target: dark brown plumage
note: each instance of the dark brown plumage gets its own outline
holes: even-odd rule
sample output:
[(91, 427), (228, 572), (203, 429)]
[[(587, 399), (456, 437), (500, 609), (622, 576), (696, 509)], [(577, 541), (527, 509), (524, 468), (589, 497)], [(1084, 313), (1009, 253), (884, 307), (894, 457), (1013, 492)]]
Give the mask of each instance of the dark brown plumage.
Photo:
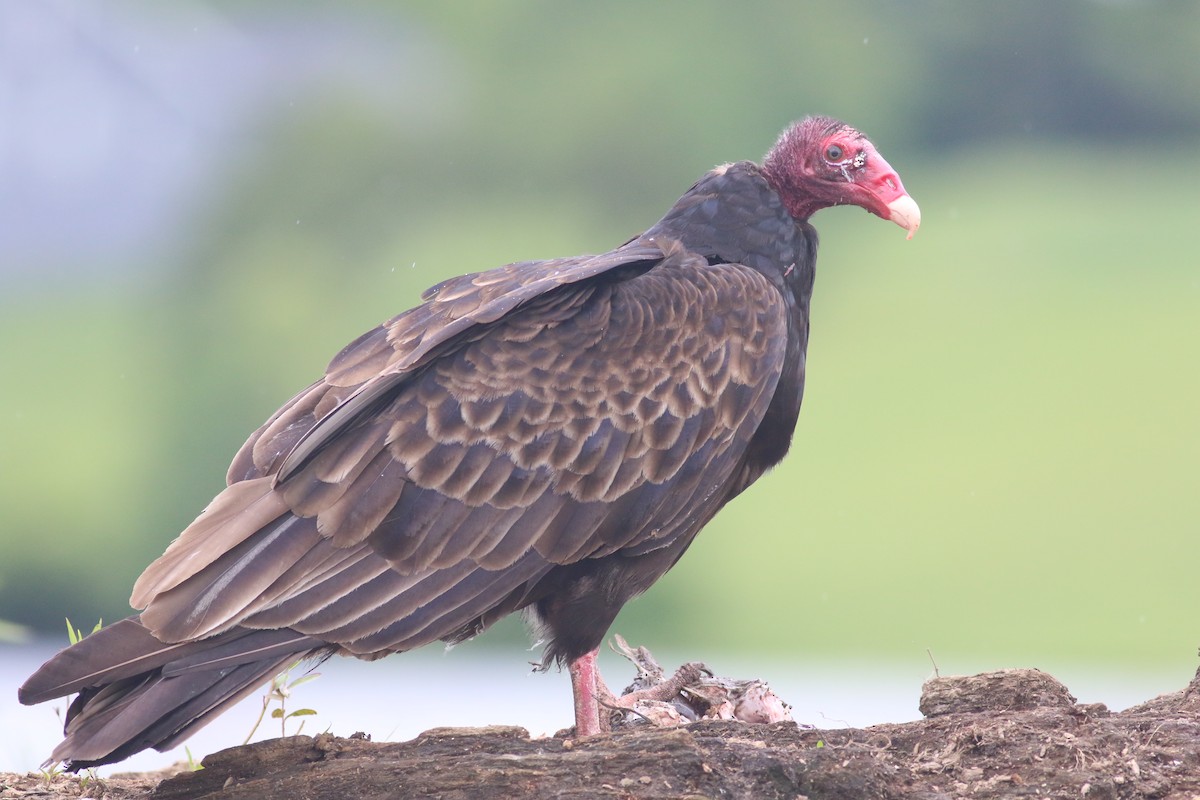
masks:
[(296, 659), (341, 654), (367, 658), (472, 636), (515, 609), (531, 609), (548, 636), (545, 660), (571, 666), (580, 734), (600, 731), (596, 698), (605, 691), (594, 671), (594, 653), (621, 607), (669, 570), (710, 517), (786, 454), (800, 405), (817, 239), (806, 217), (819, 208), (851, 202), (915, 232), (920, 215), (895, 174), (864, 137), (834, 119), (810, 118), (787, 130), (761, 166), (743, 161), (708, 172), (652, 229), (607, 254), (511, 265), (442, 282), (425, 293), (422, 304), (358, 338), (334, 358), (322, 379), (298, 394), (249, 438), (229, 467), (228, 487), (137, 580), (130, 603), (142, 613), (104, 629), (55, 656), (21, 687), (20, 701), (30, 703), (79, 692), (68, 713), (64, 740), (51, 757), (73, 769), (116, 761), (147, 747), (168, 749)]

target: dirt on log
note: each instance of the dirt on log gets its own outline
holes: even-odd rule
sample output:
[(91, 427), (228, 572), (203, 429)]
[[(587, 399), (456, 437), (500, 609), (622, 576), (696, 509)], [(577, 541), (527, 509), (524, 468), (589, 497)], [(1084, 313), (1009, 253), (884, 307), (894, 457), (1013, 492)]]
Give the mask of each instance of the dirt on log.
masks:
[(608, 736), (577, 740), (568, 735), (534, 739), (522, 728), (435, 729), (402, 743), (375, 743), (366, 737), (298, 736), (228, 749), (206, 757), (200, 771), (101, 779), (0, 775), (0, 798), (151, 798), (155, 800), (301, 798), (363, 799), (408, 797), (482, 800), (524, 798), (960, 798), (972, 797), (1157, 798), (1172, 800), (1200, 797), (1200, 679), (1183, 690), (1115, 714), (1100, 704), (1080, 705), (1053, 677), (1036, 670), (1009, 670), (962, 678), (940, 677), (926, 682), (920, 702), (924, 720), (856, 729), (821, 730), (784, 722), (763, 725), (732, 721), (700, 721), (681, 727), (632, 726)]

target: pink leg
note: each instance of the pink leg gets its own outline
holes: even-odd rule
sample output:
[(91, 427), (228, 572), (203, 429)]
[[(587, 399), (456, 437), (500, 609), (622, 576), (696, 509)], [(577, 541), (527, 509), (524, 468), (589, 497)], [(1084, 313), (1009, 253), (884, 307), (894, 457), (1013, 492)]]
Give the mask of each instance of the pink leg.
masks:
[(568, 668), (572, 684), (577, 736), (594, 736), (603, 732), (600, 717), (599, 677), (596, 662), (598, 649), (589, 652), (570, 662)]
[(601, 677), (596, 662), (598, 653), (597, 649), (584, 654), (567, 665), (571, 679), (575, 710), (576, 736), (592, 736), (611, 732), (611, 711), (615, 709), (634, 709), (640, 700), (670, 701), (686, 687), (698, 681), (705, 670), (703, 664), (691, 663), (683, 665), (673, 676), (647, 688), (634, 691), (619, 697), (614, 696)]

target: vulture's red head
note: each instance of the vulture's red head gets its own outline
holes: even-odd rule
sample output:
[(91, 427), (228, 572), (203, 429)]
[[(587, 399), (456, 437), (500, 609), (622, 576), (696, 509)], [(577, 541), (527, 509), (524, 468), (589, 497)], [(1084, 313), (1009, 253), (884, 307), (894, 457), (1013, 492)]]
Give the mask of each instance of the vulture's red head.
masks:
[(798, 220), (805, 220), (818, 209), (838, 205), (857, 205), (882, 218), (894, 222), (907, 230), (909, 240), (920, 226), (920, 212), (916, 203), (906, 192), (898, 175), (864, 135), (844, 123), (827, 117), (809, 117), (794, 124), (785, 131), (764, 159), (763, 170), (768, 180), (780, 195), (791, 215)]

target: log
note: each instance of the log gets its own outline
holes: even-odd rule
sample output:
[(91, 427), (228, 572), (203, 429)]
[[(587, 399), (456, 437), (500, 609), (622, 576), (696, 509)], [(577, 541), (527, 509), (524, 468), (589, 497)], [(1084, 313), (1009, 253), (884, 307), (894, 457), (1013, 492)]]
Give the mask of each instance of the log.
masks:
[[(1100, 704), (1078, 704), (1054, 678), (1038, 670), (1010, 670), (962, 678), (935, 678), (925, 684), (921, 706), (930, 715), (923, 720), (856, 729), (822, 730), (789, 722), (762, 724), (710, 719), (670, 728), (635, 723), (606, 736), (578, 739), (566, 734), (534, 739), (521, 727), (434, 728), (405, 743), (372, 742), (363, 734), (342, 738), (326, 734), (272, 740), (216, 752), (203, 760), (203, 770), (180, 773), (132, 795), (115, 779), (97, 780), (87, 797), (199, 800), (408, 797), (482, 800), (524, 798), (854, 798), (1048, 797), (1059, 798), (1191, 798), (1200, 795), (1200, 682), (1195, 680), (1184, 690), (1115, 714)], [(60, 776), (35, 793), (38, 798), (80, 796), (79, 790), (54, 794), (54, 783), (80, 780)], [(34, 796), (8, 793), (0, 777), (0, 798)]]

